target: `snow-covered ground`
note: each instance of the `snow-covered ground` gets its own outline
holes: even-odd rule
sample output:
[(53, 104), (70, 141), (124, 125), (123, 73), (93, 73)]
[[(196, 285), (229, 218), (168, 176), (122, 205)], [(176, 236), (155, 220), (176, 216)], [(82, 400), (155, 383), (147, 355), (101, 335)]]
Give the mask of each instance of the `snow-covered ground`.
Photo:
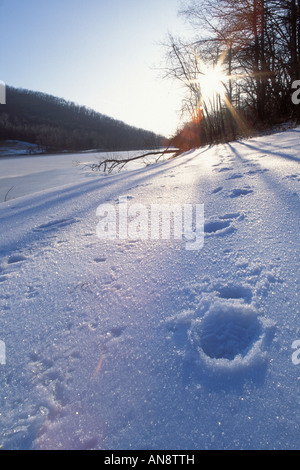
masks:
[[(4, 449), (77, 449), (136, 450), (142, 449), (173, 450), (217, 449), (299, 449), (299, 339), (299, 264), (300, 128), (269, 136), (189, 152), (175, 159), (105, 177), (89, 173), (71, 165), (69, 156), (33, 157), (36, 167), (36, 180), (29, 160), (15, 159), (14, 171), (10, 160), (0, 160), (1, 201), (11, 186), (21, 193), (10, 191), (8, 201), (0, 203), (0, 334), (2, 357), (0, 365), (0, 446)], [(199, 250), (187, 250), (183, 239), (101, 239), (96, 236), (98, 205), (108, 203), (118, 210), (121, 196), (127, 196), (128, 207), (138, 202), (145, 207), (154, 204), (205, 204), (205, 245)], [(62, 164), (55, 174), (50, 161)]]
[[(42, 191), (46, 188), (49, 189), (68, 184), (77, 184), (86, 182), (87, 178), (100, 177), (90, 170), (89, 164), (94, 164), (108, 157), (120, 159), (142, 153), (137, 151), (133, 152), (122, 151), (124, 152), (114, 152), (109, 154), (102, 152), (89, 152), (57, 154), (27, 155), (21, 156), (18, 154), (4, 153), (0, 161), (0, 202), (20, 197), (29, 194)], [(139, 168), (144, 167), (146, 160), (138, 161), (134, 164), (134, 168)]]

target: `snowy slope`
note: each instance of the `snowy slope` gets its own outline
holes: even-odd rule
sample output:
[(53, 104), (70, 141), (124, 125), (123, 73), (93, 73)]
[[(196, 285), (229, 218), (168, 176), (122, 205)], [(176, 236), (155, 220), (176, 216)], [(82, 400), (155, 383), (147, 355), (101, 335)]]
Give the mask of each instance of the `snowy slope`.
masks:
[[(299, 262), (300, 128), (292, 131), (211, 148), (198, 149), (172, 160), (106, 177), (97, 177), (31, 194), (0, 204), (0, 339), (6, 346), (6, 363), (0, 366), (0, 444), (3, 449), (168, 449), (177, 450), (210, 449), (299, 449), (299, 366), (294, 360), (292, 344), (299, 339)], [(96, 236), (97, 208), (102, 202), (118, 206), (119, 196), (127, 196), (128, 204), (205, 204), (205, 237), (203, 249), (187, 251), (183, 240), (101, 240)]]

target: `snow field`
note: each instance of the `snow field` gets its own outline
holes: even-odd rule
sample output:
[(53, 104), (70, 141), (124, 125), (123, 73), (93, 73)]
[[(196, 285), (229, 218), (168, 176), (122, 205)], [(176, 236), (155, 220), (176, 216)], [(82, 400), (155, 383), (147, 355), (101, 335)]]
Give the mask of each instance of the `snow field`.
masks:
[[(299, 338), (299, 154), (299, 129), (283, 133), (190, 152), (176, 159), (106, 177), (97, 176), (59, 187), (34, 193), (0, 204), (1, 233), (0, 238), (0, 339), (6, 343), (7, 364), (0, 365), (1, 445), (3, 449), (174, 449), (298, 449), (299, 445), (298, 368), (291, 362), (293, 342)], [(148, 205), (154, 203), (205, 204), (205, 244), (200, 251), (187, 251), (181, 240), (99, 240), (96, 235), (96, 207), (105, 202), (117, 205), (121, 195), (128, 195), (128, 201)]]

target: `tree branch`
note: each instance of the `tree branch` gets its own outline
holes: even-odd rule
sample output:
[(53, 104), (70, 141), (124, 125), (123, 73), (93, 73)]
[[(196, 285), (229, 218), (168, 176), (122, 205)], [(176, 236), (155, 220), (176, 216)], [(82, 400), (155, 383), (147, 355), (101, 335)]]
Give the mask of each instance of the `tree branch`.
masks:
[(13, 185), (7, 192), (4, 198), (4, 202), (7, 202), (8, 198), (8, 195), (10, 192), (14, 187)]
[(100, 171), (102, 168), (104, 172), (110, 174), (115, 168), (119, 167), (117, 171), (121, 171), (127, 163), (140, 159), (144, 158), (148, 156), (158, 155), (158, 157), (155, 161), (156, 164), (165, 154), (174, 154), (174, 157), (180, 154), (180, 150), (176, 149), (172, 150), (168, 148), (163, 151), (150, 151), (146, 153), (132, 157), (122, 159), (112, 158), (108, 158), (100, 162), (96, 163), (90, 163), (86, 165), (93, 171)]

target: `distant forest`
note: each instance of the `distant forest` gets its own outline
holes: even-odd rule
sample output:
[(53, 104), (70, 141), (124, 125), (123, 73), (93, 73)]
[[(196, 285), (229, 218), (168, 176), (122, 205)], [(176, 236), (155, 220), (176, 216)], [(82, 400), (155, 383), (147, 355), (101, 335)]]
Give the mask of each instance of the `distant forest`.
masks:
[(42, 151), (63, 151), (67, 150), (76, 151), (93, 149), (110, 150), (136, 150), (154, 148), (162, 146), (163, 137), (148, 131), (128, 125), (121, 121), (113, 119), (86, 107), (44, 93), (15, 88), (6, 86), (6, 105), (0, 106), (0, 141), (7, 140), (18, 140), (36, 144)]

